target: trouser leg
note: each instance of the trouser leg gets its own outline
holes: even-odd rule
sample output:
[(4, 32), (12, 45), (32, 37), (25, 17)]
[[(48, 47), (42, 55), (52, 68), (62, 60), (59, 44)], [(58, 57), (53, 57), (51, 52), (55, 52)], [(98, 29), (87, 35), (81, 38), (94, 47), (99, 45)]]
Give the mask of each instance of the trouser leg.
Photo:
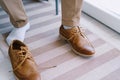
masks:
[(69, 26), (79, 26), (80, 18), (81, 12), (81, 8), (83, 0), (62, 0), (62, 25)]
[(25, 25), (26, 25), (27, 21), (28, 23), (28, 18), (25, 12), (24, 6), (23, 5), (22, 0), (0, 0), (0, 4), (5, 11), (6, 11), (10, 18), (11, 23), (15, 26), (13, 27), (21, 27)]

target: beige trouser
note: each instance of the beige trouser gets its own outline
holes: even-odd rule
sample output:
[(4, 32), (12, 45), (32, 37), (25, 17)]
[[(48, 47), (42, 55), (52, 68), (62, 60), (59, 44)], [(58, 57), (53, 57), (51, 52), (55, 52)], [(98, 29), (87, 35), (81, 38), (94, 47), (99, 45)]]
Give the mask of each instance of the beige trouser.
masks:
[[(23, 5), (22, 0), (0, 0), (0, 4), (3, 8), (8, 14), (10, 16), (10, 20), (12, 24), (16, 27), (20, 27), (24, 26), (27, 22), (28, 21), (28, 17), (26, 15)], [(62, 24), (68, 26), (79, 26), (80, 18), (81, 9), (82, 1), (84, 0), (62, 0)]]
[(80, 18), (81, 12), (81, 8), (83, 0), (62, 0), (62, 24), (66, 26), (79, 26)]
[(13, 27), (21, 27), (25, 25), (27, 23), (28, 19), (28, 18), (25, 12), (23, 5), (22, 0), (0, 0), (0, 4), (3, 9), (7, 12), (10, 18), (11, 23), (15, 26)]

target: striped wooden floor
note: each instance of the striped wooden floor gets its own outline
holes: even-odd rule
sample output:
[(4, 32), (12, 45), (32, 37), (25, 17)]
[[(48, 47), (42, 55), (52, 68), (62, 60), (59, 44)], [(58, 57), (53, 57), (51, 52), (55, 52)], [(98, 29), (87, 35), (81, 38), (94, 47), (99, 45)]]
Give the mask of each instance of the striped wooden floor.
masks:
[[(120, 80), (119, 74), (120, 72), (120, 62), (119, 64), (120, 58), (120, 51), (112, 45), (93, 33), (88, 29), (85, 29), (85, 32), (88, 37), (94, 46), (96, 51), (96, 53), (93, 57), (89, 58), (84, 58), (73, 53), (71, 50), (70, 46), (64, 41), (59, 38), (58, 30), (61, 23), (60, 19), (61, 15), (56, 16), (55, 13), (54, 5), (47, 3), (26, 2), (25, 2), (25, 6), (27, 13), (28, 16), (30, 20), (31, 26), (30, 30), (27, 33), (24, 41), (29, 47), (35, 60), (39, 67), (39, 71), (42, 77), (42, 80)], [(9, 22), (8, 17), (3, 10), (0, 9), (0, 32), (3, 34), (0, 34), (0, 64), (1, 62), (0, 69), (0, 80), (15, 80), (12, 72), (10, 72), (11, 68), (11, 66), (7, 50), (8, 50), (8, 47), (5, 42), (5, 39), (8, 34), (8, 33), (12, 28), (10, 23)], [(44, 67), (49, 67), (52, 66), (56, 66), (56, 67), (48, 69), (44, 69)]]

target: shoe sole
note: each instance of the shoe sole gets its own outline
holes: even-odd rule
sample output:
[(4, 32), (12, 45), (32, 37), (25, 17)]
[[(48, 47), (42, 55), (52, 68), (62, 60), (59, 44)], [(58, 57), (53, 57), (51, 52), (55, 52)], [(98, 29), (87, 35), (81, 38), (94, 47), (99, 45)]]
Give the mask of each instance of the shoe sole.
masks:
[(17, 79), (19, 78), (15, 75), (16, 80), (20, 80), (21, 79)]
[(84, 57), (92, 57), (94, 55), (86, 55), (79, 52), (74, 49), (68, 40), (68, 39), (61, 35), (59, 35), (61, 39), (66, 40), (70, 45), (73, 52), (78, 55)]

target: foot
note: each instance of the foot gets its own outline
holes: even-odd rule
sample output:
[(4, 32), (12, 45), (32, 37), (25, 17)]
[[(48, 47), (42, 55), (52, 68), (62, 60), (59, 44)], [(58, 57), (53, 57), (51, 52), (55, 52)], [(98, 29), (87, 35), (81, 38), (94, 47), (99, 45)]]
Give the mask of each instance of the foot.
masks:
[(13, 28), (13, 29), (10, 33), (6, 39), (6, 41), (8, 44), (9, 46), (11, 42), (16, 39), (17, 40), (19, 40), (23, 42), (24, 40), (26, 31), (30, 28), (30, 24), (28, 22), (26, 25), (20, 28)]
[(59, 31), (60, 35), (63, 39), (68, 41), (71, 46), (73, 51), (77, 54), (82, 56), (86, 56), (84, 57), (88, 56), (92, 56), (95, 52), (94, 48), (91, 43), (90, 43), (88, 39), (85, 35), (84, 33), (83, 35), (83, 33), (80, 29), (79, 27), (73, 27), (70, 29), (65, 29), (63, 28), (65, 27), (61, 26)]
[(25, 44), (18, 40), (13, 40), (13, 42), (11, 44), (9, 48), (9, 54), (13, 69), (13, 71), (18, 79), (21, 80), (41, 80), (38, 70), (37, 65), (34, 60), (29, 50), (28, 49), (28, 48)]

